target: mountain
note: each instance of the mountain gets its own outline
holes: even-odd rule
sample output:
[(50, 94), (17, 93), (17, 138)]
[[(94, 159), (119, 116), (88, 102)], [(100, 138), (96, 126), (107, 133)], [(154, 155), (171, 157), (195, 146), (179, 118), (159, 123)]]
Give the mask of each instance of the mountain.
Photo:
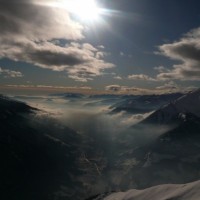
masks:
[(80, 191), (74, 194), (76, 187), (81, 184), (76, 177), (82, 173), (77, 166), (77, 159), (80, 155), (79, 149), (80, 139), (76, 132), (62, 125), (57, 121), (48, 116), (48, 114), (42, 111), (29, 106), (24, 103), (10, 99), (1, 95), (0, 98), (0, 127), (1, 131), (0, 136), (0, 157), (1, 161), (0, 168), (0, 186), (1, 190), (0, 195), (0, 199), (15, 200), (19, 199), (22, 200), (34, 200), (36, 199), (41, 200), (62, 198), (69, 199), (78, 199)]
[[(1, 160), (0, 171), (0, 189), (1, 187), (0, 199), (17, 200), (35, 200), (33, 199), (44, 200), (62, 199), (69, 200), (81, 200), (93, 195), (100, 193), (123, 190), (124, 191), (131, 188), (142, 189), (157, 185), (171, 183), (177, 184), (191, 182), (200, 179), (199, 166), (200, 168), (200, 133), (199, 98), (200, 90), (196, 90), (174, 100), (156, 110), (144, 120), (109, 139), (109, 133), (102, 128), (98, 133), (95, 125), (94, 127), (90, 121), (87, 125), (90, 132), (77, 132), (65, 126), (55, 119), (51, 117), (49, 113), (32, 107), (23, 103), (0, 95), (0, 156)], [(140, 97), (127, 96), (120, 99), (132, 98), (138, 98)], [(146, 96), (139, 99), (146, 99)]]
[[(105, 192), (110, 187), (107, 175), (110, 168), (110, 156), (112, 159), (112, 143), (106, 132), (96, 130), (96, 124), (94, 127), (91, 121), (87, 124), (90, 131), (86, 132), (77, 132), (67, 127), (53, 116), (53, 111), (49, 112), (34, 108), (22, 102), (11, 99), (1, 95), (0, 100), (0, 157), (1, 161), (0, 168), (0, 199), (13, 200), (52, 200), (56, 199), (71, 200), (82, 200), (97, 193)], [(73, 120), (79, 120), (79, 116)]]
[[(126, 192), (114, 193), (109, 195), (105, 193), (95, 197), (91, 197), (90, 200), (114, 200), (112, 199), (121, 200), (121, 199), (128, 200), (133, 199), (137, 200), (154, 199), (171, 199), (175, 200), (181, 199), (190, 200), (192, 199), (197, 200), (199, 197), (199, 193), (200, 181), (193, 182), (200, 179), (199, 169), (200, 165), (200, 118), (199, 114), (200, 102), (200, 90), (196, 90), (180, 97), (163, 106), (154, 112), (148, 117), (139, 123), (133, 126), (128, 130), (117, 137), (116, 140), (115, 154), (113, 154), (114, 160), (112, 166), (112, 171), (111, 175), (115, 184), (112, 190), (117, 191), (125, 191), (132, 188), (137, 188)], [(163, 184), (184, 184), (182, 185), (161, 185)], [(185, 183), (194, 182), (190, 184)]]
[(122, 96), (121, 95), (113, 94), (93, 94), (95, 95), (90, 95), (89, 98), (94, 99), (102, 99), (115, 98), (113, 99), (117, 98), (121, 98)]
[(178, 93), (176, 93), (174, 94), (153, 95), (149, 95), (137, 96), (130, 95), (122, 96), (121, 101), (111, 106), (112, 112), (110, 113), (115, 113), (123, 111), (134, 114), (151, 112), (151, 111), (155, 110), (171, 101), (172, 101), (182, 96), (184, 94)]
[(193, 91), (186, 94), (175, 100), (170, 102), (169, 104), (165, 105), (156, 111), (143, 121), (143, 123), (157, 124), (169, 124), (174, 122), (174, 120), (177, 121), (182, 120), (186, 120), (188, 114), (192, 114), (198, 117), (200, 117), (200, 89)]
[(199, 118), (200, 110), (200, 90), (197, 90), (184, 95), (157, 110), (141, 122), (131, 127), (127, 132), (122, 134), (116, 139), (118, 144), (116, 150), (118, 155), (117, 157), (118, 163), (115, 164), (117, 169), (123, 168), (125, 165), (124, 174), (119, 183), (121, 189), (131, 188), (140, 188), (140, 189), (156, 185), (170, 183), (182, 183), (191, 182), (200, 179), (199, 169), (200, 165), (200, 158), (199, 154), (200, 150), (200, 116)]
[(49, 96), (53, 96), (65, 98), (82, 98), (85, 96), (83, 94), (79, 93), (59, 93), (57, 94), (52, 94)]
[(103, 197), (99, 196), (95, 198), (91, 199), (92, 200), (150, 200), (148, 199), (155, 200), (198, 200), (200, 196), (200, 181), (190, 183), (177, 185), (179, 184), (174, 184), (160, 185), (142, 190), (137, 190), (133, 189), (126, 192), (119, 192), (111, 194), (106, 197)]

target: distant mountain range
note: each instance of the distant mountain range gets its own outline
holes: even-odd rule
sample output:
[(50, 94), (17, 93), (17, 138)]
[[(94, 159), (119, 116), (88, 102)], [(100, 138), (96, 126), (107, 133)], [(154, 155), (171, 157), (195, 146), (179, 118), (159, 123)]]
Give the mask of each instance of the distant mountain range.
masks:
[(184, 95), (181, 93), (164, 94), (158, 95), (125, 95), (107, 94), (103, 94), (85, 95), (78, 93), (62, 93), (58, 94), (53, 94), (49, 96), (54, 96), (63, 98), (71, 100), (76, 99), (80, 99), (84, 98), (90, 100), (98, 100), (98, 102), (89, 102), (85, 105), (96, 105), (96, 103), (101, 104), (105, 104), (110, 105), (110, 114), (120, 113), (118, 112), (124, 111), (131, 114), (141, 114), (153, 111), (160, 108), (162, 106)]
[(174, 100), (182, 96), (184, 94), (178, 93), (176, 93), (174, 94), (153, 95), (148, 95), (132, 96), (134, 95), (127, 96), (129, 95), (123, 96), (120, 98), (123, 99), (119, 102), (111, 106), (112, 111), (110, 112), (115, 113), (125, 111), (129, 113), (135, 114), (142, 113), (140, 114), (145, 113), (153, 111), (168, 103), (169, 102)]
[(84, 95), (80, 93), (58, 93), (54, 94), (50, 94), (50, 96), (54, 96), (66, 98), (81, 98), (85, 96), (86, 95)]

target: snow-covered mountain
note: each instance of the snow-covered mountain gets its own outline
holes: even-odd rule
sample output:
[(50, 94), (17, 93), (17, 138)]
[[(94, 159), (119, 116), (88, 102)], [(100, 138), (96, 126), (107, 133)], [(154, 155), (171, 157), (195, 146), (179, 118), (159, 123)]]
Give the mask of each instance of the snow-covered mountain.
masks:
[(193, 91), (186, 94), (174, 101), (172, 101), (168, 104), (162, 107), (150, 115), (147, 119), (142, 122), (144, 123), (165, 124), (171, 123), (179, 121), (183, 121), (187, 119), (187, 115), (190, 114), (192, 114), (198, 117), (200, 117), (200, 89)]
[(100, 196), (96, 198), (93, 198), (93, 200), (199, 200), (200, 196), (200, 181), (190, 183), (186, 184), (174, 184), (160, 185), (142, 190), (137, 190), (133, 189), (126, 192), (119, 192), (111, 194), (105, 198), (101, 198)]
[(123, 111), (134, 114), (151, 112), (166, 104), (171, 101), (173, 101), (178, 98), (182, 96), (184, 94), (178, 93), (175, 93), (173, 94), (152, 95), (140, 95), (136, 96), (132, 95), (126, 95), (121, 97), (121, 101), (116, 103), (115, 104), (111, 106), (112, 113), (117, 113)]
[[(122, 188), (134, 186), (132, 188), (144, 188), (156, 185), (168, 183), (184, 183), (194, 181), (200, 179), (199, 169), (200, 163), (200, 116), (199, 118), (200, 110), (200, 90), (196, 90), (185, 95), (177, 100), (173, 101), (157, 110), (144, 120), (138, 124), (132, 126), (130, 130), (126, 133), (117, 138), (119, 144), (116, 149), (119, 151), (119, 163), (123, 164), (130, 163), (124, 170), (125, 176), (127, 179), (124, 178), (120, 183)], [(134, 163), (129, 161), (134, 160)]]

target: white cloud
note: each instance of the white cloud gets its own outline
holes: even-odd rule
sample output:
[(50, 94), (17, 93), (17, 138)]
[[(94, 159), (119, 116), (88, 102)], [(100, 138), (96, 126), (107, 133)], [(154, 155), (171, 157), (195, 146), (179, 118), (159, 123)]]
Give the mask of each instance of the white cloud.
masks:
[(122, 120), (121, 123), (127, 126), (130, 126), (138, 123), (143, 120), (151, 114), (153, 112), (148, 112), (150, 113), (138, 114), (134, 114), (128, 117), (127, 118)]
[(154, 70), (158, 71), (160, 73), (168, 72), (169, 70), (163, 66), (157, 66), (159, 67), (154, 67)]
[(157, 80), (153, 78), (148, 76), (149, 75), (141, 74), (132, 74), (134, 75), (130, 75), (129, 74), (128, 79), (133, 80), (150, 81), (155, 81)]
[(170, 58), (171, 59), (176, 60), (181, 62), (181, 64), (177, 64), (173, 65), (173, 69), (169, 70), (165, 72), (162, 72), (156, 77), (160, 80), (171, 80), (175, 79), (184, 80), (194, 80), (199, 81), (200, 79), (200, 28), (198, 28), (191, 31), (178, 41), (168, 44), (164, 44), (160, 46), (159, 47), (160, 52), (159, 53)]
[(106, 48), (102, 45), (96, 46), (100, 49), (104, 49)]
[(120, 76), (115, 76), (114, 79), (118, 80), (122, 80), (123, 78)]
[(124, 56), (125, 55), (124, 52), (120, 52), (120, 56)]
[(164, 84), (164, 85), (156, 87), (157, 90), (166, 90), (175, 91), (181, 89), (179, 87), (175, 82), (171, 81), (169, 82)]
[(21, 72), (17, 71), (15, 71), (7, 69), (2, 69), (0, 66), (0, 75), (2, 75), (6, 78), (16, 78), (23, 77), (23, 74)]

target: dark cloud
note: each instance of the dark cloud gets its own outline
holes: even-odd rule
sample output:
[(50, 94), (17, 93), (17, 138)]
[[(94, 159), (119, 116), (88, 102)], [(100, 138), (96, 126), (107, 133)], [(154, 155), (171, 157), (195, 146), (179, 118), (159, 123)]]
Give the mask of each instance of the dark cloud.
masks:
[[(1, 36), (5, 36), (5, 32), (9, 36), (27, 38), (33, 40), (48, 40), (54, 38), (74, 39), (79, 39), (83, 38), (82, 32), (83, 28), (81, 25), (71, 20), (66, 10), (50, 7), (52, 6), (45, 6), (45, 4), (52, 2), (52, 1), (41, 0), (41, 1), (28, 0), (24, 1), (8, 0), (10, 1), (1, 0), (0, 8), (0, 12)], [(37, 4), (38, 1), (40, 4)], [(42, 7), (41, 4), (44, 4)]]
[(181, 43), (175, 47), (171, 48), (171, 52), (175, 54), (176, 56), (177, 54), (177, 58), (183, 59), (184, 57), (184, 61), (186, 59), (197, 61), (200, 61), (200, 50), (196, 43), (194, 42), (190, 42), (190, 44), (187, 40), (187, 42), (184, 43), (184, 42)]
[(42, 63), (40, 64), (45, 65), (53, 65), (58, 66), (67, 65), (72, 66), (76, 65), (83, 64), (87, 61), (83, 59), (78, 57), (77, 55), (68, 53), (52, 51), (49, 48), (48, 50), (36, 51), (29, 53), (29, 57), (30, 61)]
[(112, 91), (116, 92), (121, 91), (121, 86), (117, 85), (109, 85), (104, 88), (108, 91)]
[(163, 80), (175, 79), (186, 80), (200, 80), (200, 47), (199, 43), (200, 39), (200, 29), (196, 29), (190, 32), (178, 41), (176, 41), (170, 44), (165, 44), (160, 46), (159, 49), (161, 54), (175, 60), (181, 61), (181, 64), (175, 65), (174, 65), (172, 70), (165, 71), (158, 74), (158, 79)]
[(154, 91), (150, 89), (139, 88), (135, 87), (124, 86), (116, 85), (109, 85), (105, 87), (105, 90), (112, 92), (115, 92), (121, 94), (127, 94), (128, 91), (128, 93), (139, 94), (150, 94), (154, 93)]

